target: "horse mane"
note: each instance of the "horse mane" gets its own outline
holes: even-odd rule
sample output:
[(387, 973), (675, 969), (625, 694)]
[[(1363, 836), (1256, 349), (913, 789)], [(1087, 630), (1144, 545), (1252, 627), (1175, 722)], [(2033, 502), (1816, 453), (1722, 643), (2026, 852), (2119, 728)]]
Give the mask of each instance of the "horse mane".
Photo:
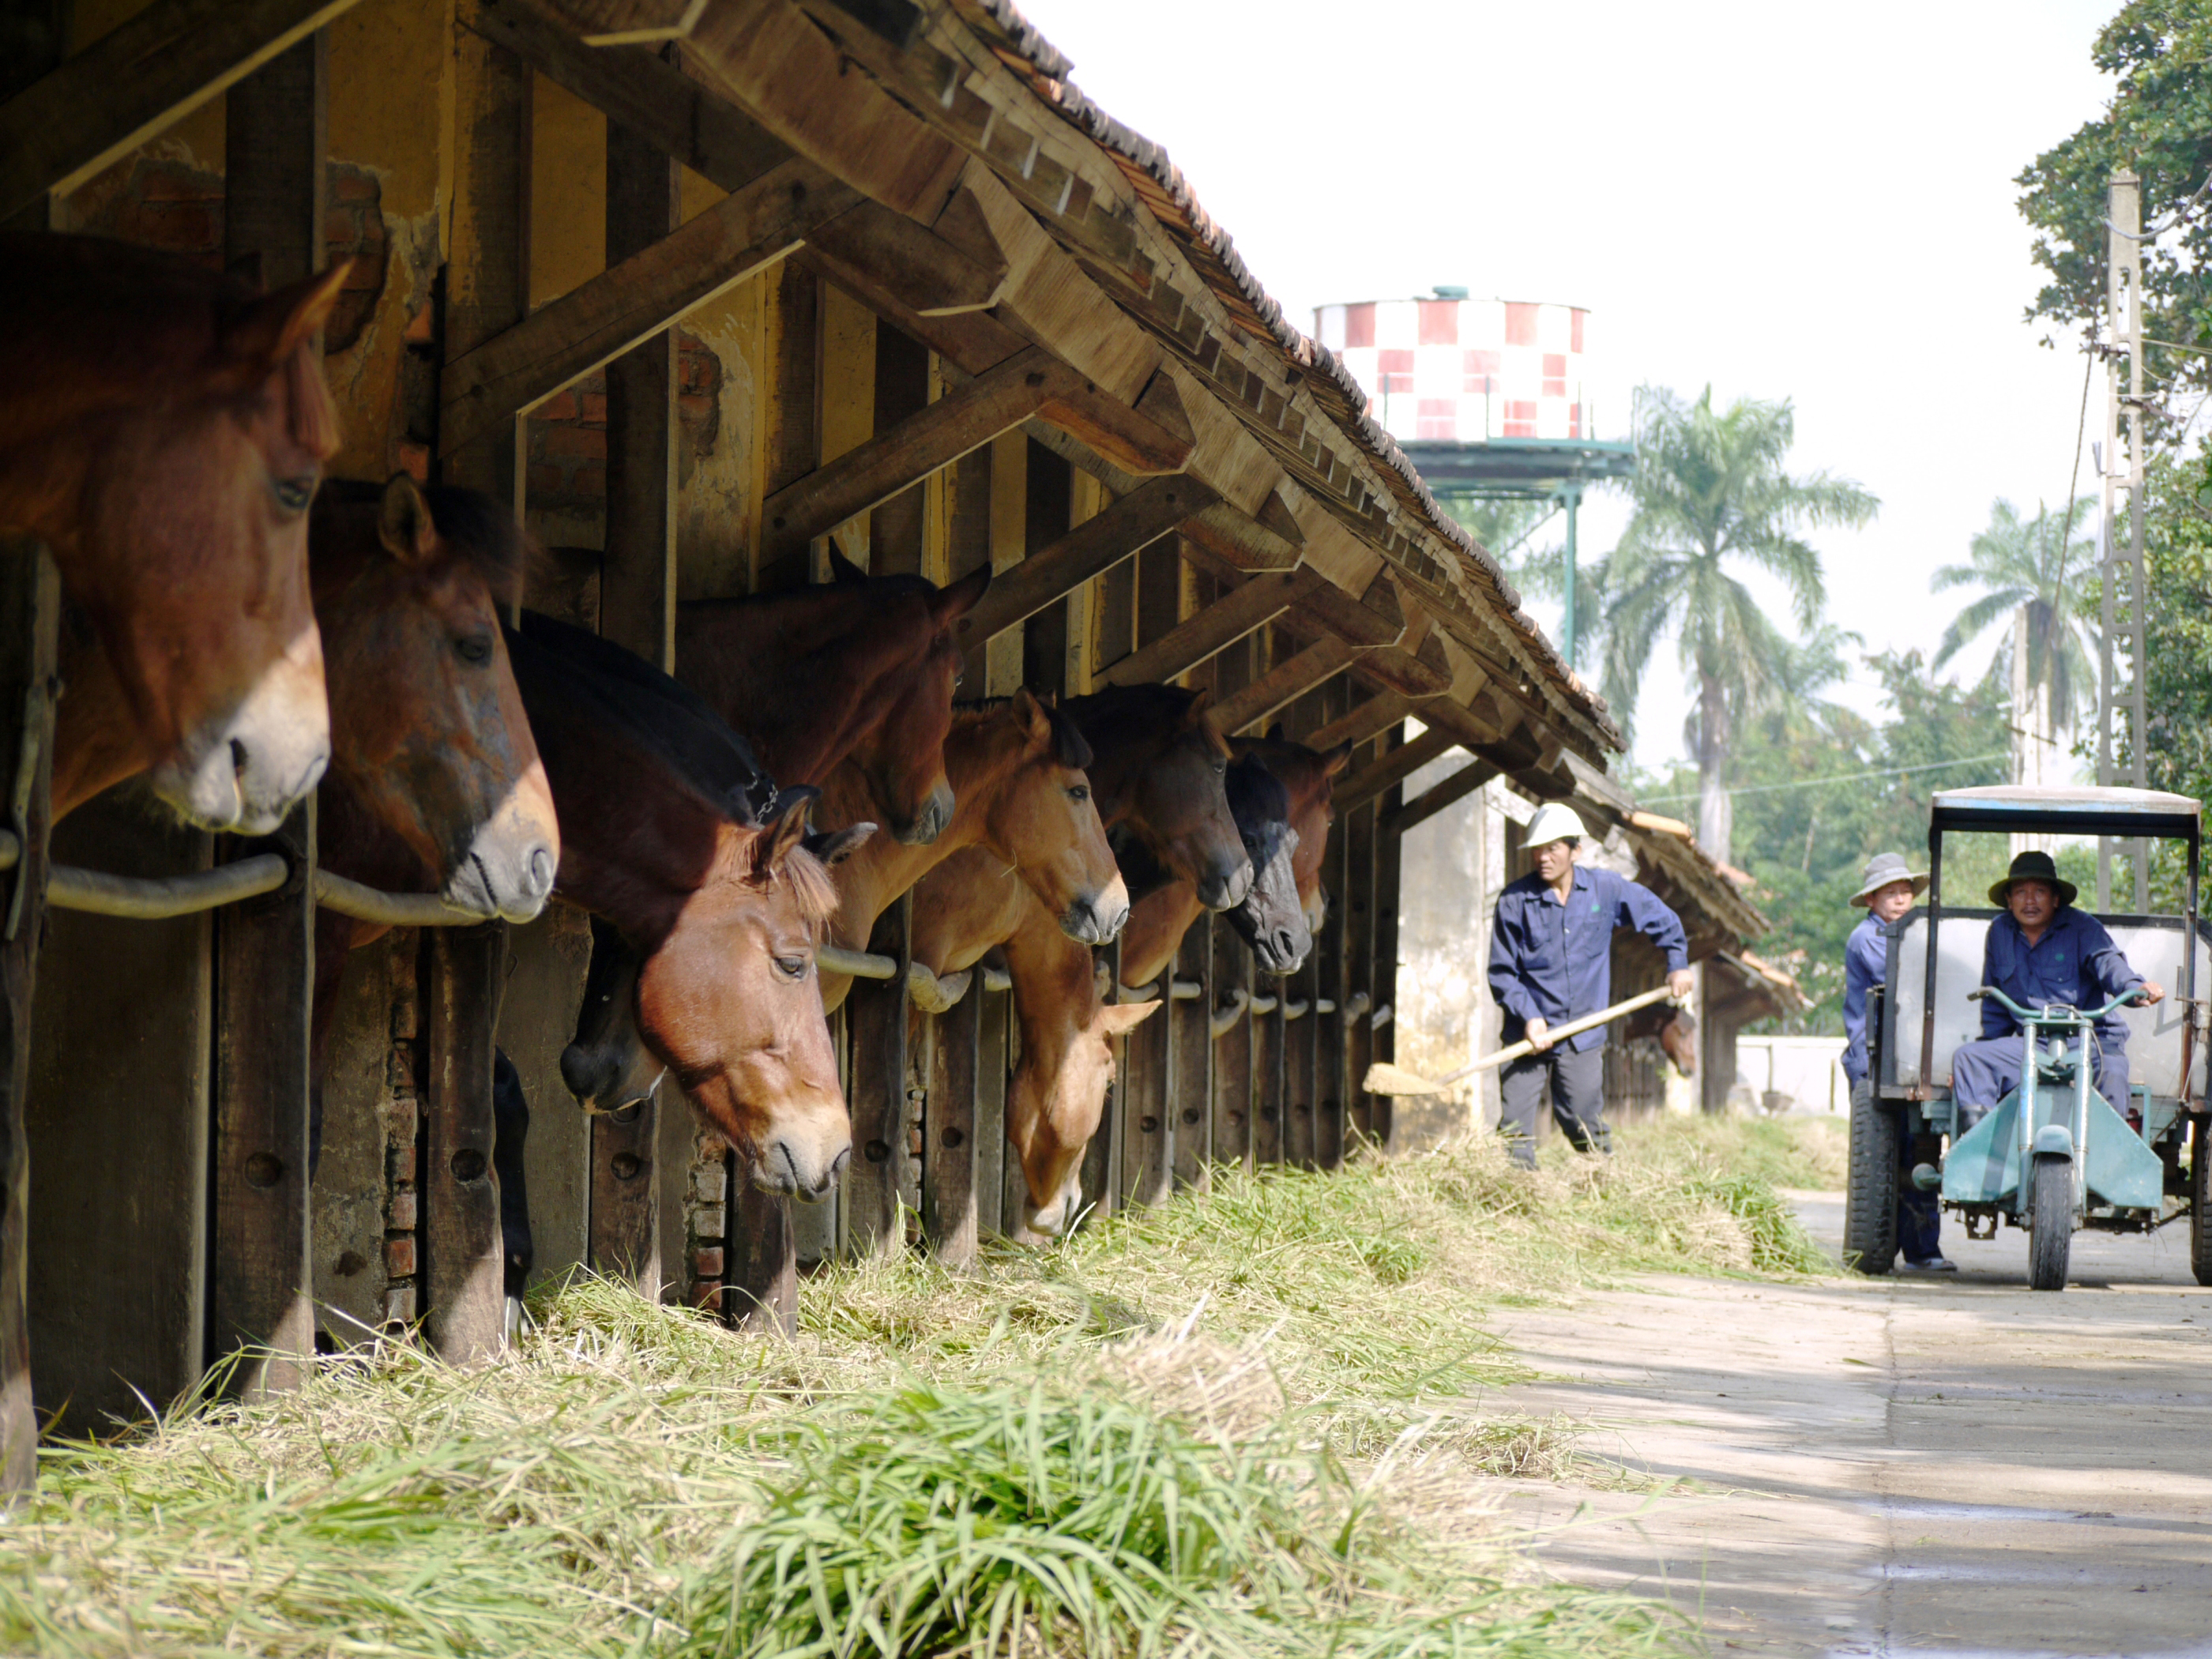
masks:
[[(1048, 720), (1055, 760), (1068, 769), (1086, 770), (1095, 758), (1091, 744), (1073, 720), (1056, 705), (1037, 699)], [(953, 711), (955, 728), (969, 725), (1011, 706), (1013, 698), (1010, 696), (964, 700), (955, 703)]]
[(827, 866), (803, 845), (793, 845), (786, 859), (782, 872), (791, 884), (794, 902), (817, 939), (839, 910), (842, 897)]

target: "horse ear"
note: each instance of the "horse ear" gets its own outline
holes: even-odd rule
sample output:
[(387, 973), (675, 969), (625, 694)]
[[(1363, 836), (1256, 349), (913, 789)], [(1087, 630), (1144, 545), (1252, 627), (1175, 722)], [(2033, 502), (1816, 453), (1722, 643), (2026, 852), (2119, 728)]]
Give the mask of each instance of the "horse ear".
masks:
[(947, 626), (965, 614), (981, 599), (990, 585), (993, 572), (987, 564), (938, 592), (932, 599), (933, 616), (939, 627)]
[(1033, 743), (1041, 744), (1049, 741), (1053, 731), (1050, 715), (1045, 704), (1026, 687), (1020, 687), (1013, 695), (1010, 707), (1012, 718)]
[(1285, 741), (1286, 729), (1284, 722), (1278, 720), (1267, 728), (1264, 734), (1264, 741), (1277, 743)]
[(1124, 1035), (1136, 1027), (1162, 1006), (1159, 999), (1137, 1003), (1109, 1005), (1101, 1010), (1098, 1020), (1103, 1035), (1109, 1036)]
[(223, 331), (220, 349), (228, 366), (238, 371), (241, 385), (256, 386), (265, 380), (324, 325), (338, 298), (353, 262), (349, 258), (326, 270), (258, 298), (246, 305)]
[(833, 581), (841, 584), (866, 581), (869, 580), (868, 573), (845, 555), (833, 544), (829, 550), (829, 556)]
[(1347, 740), (1324, 752), (1323, 758), (1323, 778), (1334, 778), (1346, 770), (1351, 762), (1354, 748), (1353, 742)]
[(753, 848), (753, 872), (756, 879), (769, 880), (785, 864), (793, 848), (802, 845), (806, 836), (808, 817), (819, 792), (816, 789), (794, 787), (781, 793), (774, 816), (759, 827), (759, 834)]
[(419, 486), (410, 474), (403, 471), (394, 474), (386, 483), (379, 507), (379, 536), (384, 547), (399, 564), (413, 566), (427, 562), (438, 549), (438, 537), (431, 510)]
[(872, 822), (862, 821), (834, 831), (808, 836), (803, 843), (823, 865), (833, 866), (842, 862), (858, 850), (877, 830), (878, 825)]

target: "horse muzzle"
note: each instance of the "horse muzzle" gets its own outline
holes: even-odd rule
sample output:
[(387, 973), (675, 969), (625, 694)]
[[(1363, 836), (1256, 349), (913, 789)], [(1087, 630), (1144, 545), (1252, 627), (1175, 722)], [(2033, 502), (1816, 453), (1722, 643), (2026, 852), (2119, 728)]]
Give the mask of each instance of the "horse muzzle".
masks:
[(665, 1069), (640, 1046), (633, 1055), (617, 1045), (571, 1042), (563, 1048), (558, 1062), (563, 1082), (586, 1115), (610, 1115), (640, 1105), (653, 1095)]
[(1312, 936), (1303, 928), (1296, 929), (1279, 926), (1273, 928), (1256, 931), (1249, 940), (1256, 966), (1273, 976), (1286, 976), (1297, 971), (1311, 951)]
[(751, 1184), (759, 1191), (808, 1203), (823, 1202), (833, 1191), (852, 1154), (850, 1138), (838, 1138), (834, 1145), (799, 1136), (778, 1134), (763, 1142), (750, 1173)]
[(318, 786), (331, 756), (329, 717), (319, 674), (309, 688), (291, 684), (298, 676), (273, 673), (255, 688), (223, 723), (192, 734), (178, 754), (154, 768), (149, 779), (155, 794), (190, 823), (207, 830), (245, 835), (269, 835)]
[(893, 825), (893, 838), (902, 845), (927, 845), (933, 843), (950, 823), (957, 800), (949, 784), (939, 782), (911, 819)]
[(1255, 878), (1255, 867), (1248, 858), (1231, 868), (1217, 866), (1198, 886), (1198, 896), (1202, 905), (1209, 910), (1218, 911), (1229, 909), (1243, 902), (1251, 891)]
[(1117, 879), (1114, 884), (1100, 892), (1076, 898), (1058, 920), (1064, 935), (1078, 942), (1095, 945), (1109, 944), (1117, 938), (1127, 922), (1130, 910), (1126, 887)]

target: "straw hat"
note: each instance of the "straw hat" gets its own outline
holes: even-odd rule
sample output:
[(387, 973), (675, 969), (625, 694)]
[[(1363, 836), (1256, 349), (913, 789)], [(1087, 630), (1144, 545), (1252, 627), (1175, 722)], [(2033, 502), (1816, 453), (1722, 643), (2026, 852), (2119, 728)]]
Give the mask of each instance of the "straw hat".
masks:
[(1892, 853), (1881, 853), (1871, 857), (1865, 866), (1861, 889), (1849, 901), (1855, 905), (1869, 908), (1874, 895), (1883, 888), (1899, 881), (1910, 881), (1915, 897), (1925, 891), (1930, 879), (1927, 874), (1910, 872), (1903, 856)]
[(1988, 890), (1991, 904), (2000, 908), (2008, 908), (2009, 890), (2014, 880), (2039, 880), (2054, 889), (2059, 907), (2073, 903), (2079, 891), (2075, 885), (2058, 878), (2051, 855), (2045, 852), (2033, 850), (2022, 853), (2014, 859), (2007, 876), (1996, 883)]

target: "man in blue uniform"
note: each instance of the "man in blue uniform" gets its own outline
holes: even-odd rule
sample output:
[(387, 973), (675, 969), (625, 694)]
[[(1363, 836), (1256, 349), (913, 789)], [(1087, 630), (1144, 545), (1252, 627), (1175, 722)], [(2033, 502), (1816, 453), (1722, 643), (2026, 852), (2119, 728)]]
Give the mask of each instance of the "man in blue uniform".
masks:
[[(1847, 1046), (1842, 1060), (1856, 1105), (1871, 1090), (1866, 1027), (1869, 991), (1886, 980), (1887, 927), (1901, 918), (1928, 884), (1928, 875), (1911, 872), (1900, 854), (1885, 853), (1875, 855), (1865, 866), (1862, 886), (1850, 902), (1868, 908), (1869, 915), (1848, 936), (1844, 954), (1846, 980), (1843, 1010)], [(1940, 1202), (1936, 1194), (1900, 1184), (1897, 1218), (1897, 1237), (1908, 1273), (1940, 1273), (1957, 1271), (1940, 1249)], [(1917, 1160), (1911, 1137), (1899, 1137), (1900, 1169), (1910, 1169)]]
[[(2072, 906), (2078, 889), (2058, 878), (2049, 854), (2027, 851), (2014, 860), (2008, 876), (1990, 888), (1990, 902), (2007, 911), (1991, 922), (1985, 944), (1982, 984), (1999, 989), (2021, 1006), (2039, 1008), (2056, 1004), (2080, 1009), (2101, 1006), (2125, 991), (2141, 988), (2145, 1006), (2163, 1000), (2164, 988), (2137, 975), (2100, 921)], [(1959, 1046), (1953, 1057), (1953, 1092), (1963, 1134), (2018, 1085), (2023, 1064), (2024, 1038), (2016, 1018), (1993, 998), (1981, 1001), (1983, 1038)], [(2107, 1103), (2124, 1116), (2129, 1111), (2125, 1022), (2117, 1011), (2099, 1024), (2094, 1085)]]
[(1507, 1046), (1527, 1038), (1534, 1052), (1506, 1065), (1501, 1072), (1502, 1123), (1516, 1162), (1533, 1168), (1537, 1114), (1548, 1081), (1554, 1121), (1578, 1151), (1608, 1149), (1603, 1115), (1603, 1026), (1598, 1026), (1554, 1044), (1550, 1030), (1609, 1006), (1612, 938), (1616, 927), (1633, 927), (1665, 953), (1671, 994), (1686, 999), (1692, 988), (1684, 931), (1676, 915), (1648, 890), (1610, 871), (1577, 865), (1575, 852), (1585, 831), (1577, 814), (1562, 804), (1547, 803), (1534, 814), (1526, 835), (1535, 872), (1505, 886), (1498, 901), (1489, 970), (1491, 991), (1504, 1013), (1503, 1039)]

